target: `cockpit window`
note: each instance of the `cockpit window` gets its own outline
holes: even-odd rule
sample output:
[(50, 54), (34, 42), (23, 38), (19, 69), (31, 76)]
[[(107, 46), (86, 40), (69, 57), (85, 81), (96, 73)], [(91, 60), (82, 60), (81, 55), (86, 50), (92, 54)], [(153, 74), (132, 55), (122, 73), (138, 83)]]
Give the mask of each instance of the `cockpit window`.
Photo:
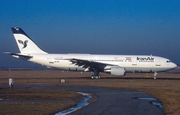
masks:
[(167, 63), (171, 63), (171, 61), (169, 60), (166, 61)]

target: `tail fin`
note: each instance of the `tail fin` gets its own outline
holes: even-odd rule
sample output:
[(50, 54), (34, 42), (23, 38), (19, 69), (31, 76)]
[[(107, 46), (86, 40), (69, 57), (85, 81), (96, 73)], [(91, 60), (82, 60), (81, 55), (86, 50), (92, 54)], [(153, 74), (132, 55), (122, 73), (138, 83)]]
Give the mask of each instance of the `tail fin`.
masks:
[(16, 27), (13, 27), (11, 28), (15, 39), (19, 49), (22, 54), (31, 54), (35, 53), (42, 54), (47, 54), (47, 53), (40, 49), (27, 34), (20, 28)]

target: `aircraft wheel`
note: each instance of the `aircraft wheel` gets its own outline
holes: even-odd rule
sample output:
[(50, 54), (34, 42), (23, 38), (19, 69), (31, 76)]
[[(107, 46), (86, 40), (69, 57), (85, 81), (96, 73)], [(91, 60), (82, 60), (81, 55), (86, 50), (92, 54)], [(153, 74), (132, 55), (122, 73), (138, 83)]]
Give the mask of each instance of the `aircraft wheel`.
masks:
[(102, 77), (100, 76), (93, 76), (92, 74), (91, 79), (95, 79), (93, 78), (97, 79), (100, 79)]

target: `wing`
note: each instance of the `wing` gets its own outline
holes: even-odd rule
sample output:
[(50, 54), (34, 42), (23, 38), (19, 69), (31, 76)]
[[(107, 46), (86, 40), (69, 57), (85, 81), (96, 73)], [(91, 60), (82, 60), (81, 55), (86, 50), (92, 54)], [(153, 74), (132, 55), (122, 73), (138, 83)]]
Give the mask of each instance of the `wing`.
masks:
[(84, 68), (88, 68), (92, 69), (96, 68), (100, 70), (105, 68), (107, 66), (114, 66), (114, 65), (106, 63), (98, 62), (99, 61), (94, 61), (82, 59), (72, 58), (73, 59), (69, 59), (72, 63), (78, 66), (82, 66)]

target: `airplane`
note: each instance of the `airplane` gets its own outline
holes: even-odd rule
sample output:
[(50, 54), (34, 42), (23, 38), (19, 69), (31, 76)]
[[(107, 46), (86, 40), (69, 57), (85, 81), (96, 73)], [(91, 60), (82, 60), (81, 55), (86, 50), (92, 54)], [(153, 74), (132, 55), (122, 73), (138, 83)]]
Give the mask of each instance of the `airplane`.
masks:
[(169, 59), (162, 57), (150, 55), (106, 55), (84, 54), (50, 54), (40, 49), (35, 43), (21, 28), (17, 27), (11, 27), (16, 42), (21, 53), (3, 52), (6, 54), (12, 55), (13, 57), (18, 58), (45, 66), (53, 68), (62, 69), (60, 70), (79, 71), (89, 72), (93, 72), (95, 73), (91, 76), (92, 80), (94, 78), (101, 78), (100, 74), (98, 73), (102, 72), (108, 73), (115, 76), (125, 76), (125, 74), (129, 72), (136, 73), (136, 72), (141, 73), (154, 73), (154, 79), (156, 79), (157, 72), (162, 72), (167, 71), (173, 69), (177, 67), (177, 65), (169, 60)]

